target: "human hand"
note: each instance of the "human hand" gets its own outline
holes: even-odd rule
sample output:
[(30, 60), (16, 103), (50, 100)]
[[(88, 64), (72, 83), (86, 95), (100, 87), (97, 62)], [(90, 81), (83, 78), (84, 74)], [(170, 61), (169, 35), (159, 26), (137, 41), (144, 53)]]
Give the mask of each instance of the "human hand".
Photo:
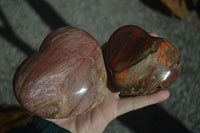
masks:
[[(71, 131), (71, 132), (76, 133), (99, 133), (103, 132), (103, 131), (108, 124), (110, 122), (117, 117), (123, 114), (133, 110), (136, 110), (143, 107), (150, 105), (155, 104), (167, 99), (169, 96), (169, 92), (166, 90), (162, 90), (156, 93), (149, 95), (133, 97), (125, 98), (120, 98), (118, 93), (107, 90), (107, 94), (101, 104), (95, 108), (88, 112), (81, 114), (77, 116), (71, 116), (66, 118), (60, 119), (47, 119), (50, 121), (55, 123), (61, 127)], [(154, 33), (150, 33), (150, 35), (154, 36), (158, 35)]]

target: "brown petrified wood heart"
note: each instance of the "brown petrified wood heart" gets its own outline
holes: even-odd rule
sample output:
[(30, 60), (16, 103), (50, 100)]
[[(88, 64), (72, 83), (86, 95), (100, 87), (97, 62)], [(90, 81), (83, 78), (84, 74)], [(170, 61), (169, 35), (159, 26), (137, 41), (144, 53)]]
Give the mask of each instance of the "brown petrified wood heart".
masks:
[(174, 82), (178, 76), (181, 67), (180, 62), (181, 57), (175, 46), (174, 46), (166, 40), (161, 38), (151, 36), (146, 32), (142, 29), (136, 26), (129, 25), (118, 29), (112, 35), (107, 43), (103, 47), (104, 59), (106, 64), (108, 75), (108, 83), (113, 84), (112, 87), (120, 91), (120, 96), (130, 96), (150, 94), (159, 90), (162, 88), (166, 88)]

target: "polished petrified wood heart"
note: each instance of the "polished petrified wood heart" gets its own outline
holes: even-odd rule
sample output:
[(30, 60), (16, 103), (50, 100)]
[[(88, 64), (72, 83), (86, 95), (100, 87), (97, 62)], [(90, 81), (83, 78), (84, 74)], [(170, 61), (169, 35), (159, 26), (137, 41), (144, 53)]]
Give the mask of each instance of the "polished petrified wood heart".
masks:
[(108, 74), (108, 83), (112, 84), (112, 88), (118, 89), (121, 96), (129, 96), (150, 94), (159, 90), (162, 88), (166, 88), (174, 82), (178, 76), (181, 67), (180, 62), (181, 57), (179, 53), (175, 47), (166, 40), (161, 38), (151, 36), (146, 32), (142, 29), (136, 26), (125, 26), (121, 28), (114, 32), (107, 43), (103, 46), (104, 60), (105, 60)]
[(70, 115), (77, 115), (90, 110), (95, 107), (103, 100), (106, 90), (106, 86), (107, 76), (105, 67), (101, 48), (95, 39), (90, 35), (86, 32), (80, 29), (72, 27), (66, 27), (57, 30), (50, 34), (44, 41), (38, 53), (36, 53), (32, 56), (27, 58), (18, 69), (15, 75), (14, 82), (14, 88), (15, 94), (20, 103), (28, 110), (38, 115), (43, 117), (54, 118), (59, 118), (66, 117)]

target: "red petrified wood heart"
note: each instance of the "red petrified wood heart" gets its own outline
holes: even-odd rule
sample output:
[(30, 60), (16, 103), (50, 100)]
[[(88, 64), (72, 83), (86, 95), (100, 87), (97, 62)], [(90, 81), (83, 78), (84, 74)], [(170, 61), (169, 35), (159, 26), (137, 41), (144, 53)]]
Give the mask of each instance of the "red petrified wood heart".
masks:
[(70, 115), (77, 115), (90, 110), (99, 104), (103, 100), (106, 90), (106, 84), (107, 76), (103, 59), (101, 48), (95, 39), (90, 35), (86, 32), (80, 29), (72, 27), (65, 27), (67, 28), (62, 28), (50, 34), (44, 41), (38, 53), (36, 53), (32, 56), (26, 59), (23, 63), (18, 69), (15, 76), (14, 83), (14, 90), (17, 98), (22, 105), (28, 110), (38, 115), (43, 117), (54, 118), (59, 118), (66, 117)]
[(166, 88), (174, 82), (178, 76), (181, 67), (180, 62), (181, 57), (179, 53), (175, 47), (166, 40), (161, 38), (151, 36), (146, 32), (142, 29), (136, 26), (124, 26), (113, 33), (108, 42), (103, 46), (104, 58), (106, 63), (108, 75), (110, 81), (107, 83), (112, 83), (120, 92), (120, 96), (141, 95), (149, 94), (159, 90), (162, 88)]

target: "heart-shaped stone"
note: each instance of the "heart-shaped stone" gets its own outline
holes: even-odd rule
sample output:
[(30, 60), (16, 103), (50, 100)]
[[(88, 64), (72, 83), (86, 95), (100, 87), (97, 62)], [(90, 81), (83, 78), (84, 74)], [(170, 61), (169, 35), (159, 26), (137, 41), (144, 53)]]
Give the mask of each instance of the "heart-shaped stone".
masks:
[(98, 105), (103, 99), (105, 95), (106, 90), (106, 86), (107, 76), (103, 59), (101, 48), (95, 39), (90, 35), (86, 32), (80, 29), (72, 27), (66, 27), (57, 30), (50, 34), (44, 41), (41, 46), (39, 51), (30, 57), (27, 58), (18, 69), (15, 75), (14, 82), (14, 90), (15, 94), (21, 105), (31, 112), (43, 117), (52, 118), (59, 118), (66, 117), (70, 115), (77, 115), (90, 110)]
[(140, 28), (136, 26), (129, 25), (120, 28), (114, 32), (107, 43), (103, 46), (104, 60), (105, 60), (108, 74), (108, 83), (112, 84), (112, 88), (119, 90), (121, 96), (128, 96), (143, 95), (153, 93), (161, 89), (162, 88), (166, 88), (174, 82), (178, 76), (181, 67), (180, 62), (181, 57), (175, 46), (174, 46), (166, 40), (161, 38), (155, 37), (150, 36), (147, 32)]

